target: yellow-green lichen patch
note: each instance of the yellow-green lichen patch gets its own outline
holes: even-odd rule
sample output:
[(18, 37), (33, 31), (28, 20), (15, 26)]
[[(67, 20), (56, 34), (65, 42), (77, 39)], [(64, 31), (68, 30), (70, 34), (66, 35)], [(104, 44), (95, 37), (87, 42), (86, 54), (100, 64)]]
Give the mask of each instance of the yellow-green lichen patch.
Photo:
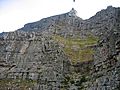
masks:
[(62, 46), (65, 53), (71, 60), (72, 63), (74, 64), (78, 62), (87, 61), (93, 60), (93, 58), (94, 50), (89, 46), (92, 46), (96, 44), (98, 40), (99, 39), (94, 36), (90, 36), (90, 35), (86, 38), (85, 39), (75, 38), (65, 38), (59, 35), (55, 35), (54, 34), (53, 39), (56, 41)]

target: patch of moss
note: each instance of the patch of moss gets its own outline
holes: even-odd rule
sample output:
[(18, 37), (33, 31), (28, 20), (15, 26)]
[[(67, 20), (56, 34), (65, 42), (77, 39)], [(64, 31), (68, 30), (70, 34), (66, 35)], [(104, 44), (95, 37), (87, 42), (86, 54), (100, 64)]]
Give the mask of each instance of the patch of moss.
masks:
[(65, 38), (59, 35), (53, 35), (53, 40), (57, 41), (63, 48), (64, 51), (66, 55), (70, 58), (72, 63), (75, 64), (78, 62), (88, 61), (93, 60), (93, 58), (94, 50), (89, 46), (92, 46), (96, 44), (98, 40), (98, 38), (94, 36), (90, 35), (86, 38), (84, 39), (76, 38), (72, 38), (68, 37), (70, 38)]

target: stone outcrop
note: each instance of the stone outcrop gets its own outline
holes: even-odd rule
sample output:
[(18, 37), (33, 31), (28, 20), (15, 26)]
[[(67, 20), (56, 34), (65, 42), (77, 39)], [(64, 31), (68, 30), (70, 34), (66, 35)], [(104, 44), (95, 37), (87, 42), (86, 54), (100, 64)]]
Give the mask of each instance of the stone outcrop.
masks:
[(5, 32), (0, 34), (0, 90), (11, 90), (9, 89), (16, 90), (119, 90), (120, 88), (120, 30), (120, 8), (117, 8), (110, 6), (106, 9), (102, 10), (94, 16), (87, 20), (83, 20), (76, 15), (76, 10), (72, 9), (70, 12), (63, 14), (45, 18), (39, 21), (27, 24), (22, 28), (13, 32)]

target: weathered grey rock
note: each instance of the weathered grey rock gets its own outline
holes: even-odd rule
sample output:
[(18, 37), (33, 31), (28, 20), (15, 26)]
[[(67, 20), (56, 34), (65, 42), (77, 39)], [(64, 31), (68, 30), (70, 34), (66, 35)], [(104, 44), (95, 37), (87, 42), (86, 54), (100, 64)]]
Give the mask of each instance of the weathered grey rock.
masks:
[[(120, 88), (120, 31), (120, 8), (115, 8), (110, 6), (106, 9), (99, 12), (94, 16), (87, 20), (83, 20), (76, 15), (76, 10), (72, 9), (70, 12), (63, 14), (45, 18), (39, 21), (27, 24), (22, 28), (14, 32), (2, 33), (0, 35), (0, 80), (1, 78), (0, 86), (0, 90), (10, 90), (8, 89), (17, 90), (22, 90), (26, 87), (26, 90), (59, 90), (63, 89), (68, 90), (119, 90)], [(80, 51), (78, 50), (94, 49), (94, 56), (92, 61), (77, 62), (76, 64), (72, 64), (72, 59), (66, 54), (64, 49), (65, 45), (64, 43), (60, 43), (56, 41), (52, 38), (56, 35), (62, 37), (63, 41), (67, 39), (69, 40), (72, 39), (86, 39), (91, 37), (89, 36), (95, 36), (99, 38), (98, 44), (89, 45), (81, 49), (79, 44), (75, 44), (71, 46), (70, 50), (73, 50), (75, 53)], [(6, 83), (6, 79), (11, 81)], [(25, 86), (21, 84), (25, 82)], [(60, 37), (55, 37), (58, 38)], [(76, 42), (79, 43), (81, 42)]]

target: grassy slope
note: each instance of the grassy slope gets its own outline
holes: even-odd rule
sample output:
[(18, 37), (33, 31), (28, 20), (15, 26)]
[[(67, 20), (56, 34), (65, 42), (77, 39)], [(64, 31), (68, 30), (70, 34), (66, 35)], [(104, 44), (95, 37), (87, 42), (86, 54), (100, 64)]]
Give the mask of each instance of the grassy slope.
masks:
[(94, 36), (90, 36), (92, 35), (88, 36), (86, 39), (82, 39), (76, 38), (78, 39), (72, 38), (65, 38), (61, 36), (57, 35), (55, 35), (54, 34), (53, 39), (63, 46), (64, 51), (67, 56), (71, 59), (72, 63), (74, 63), (74, 64), (78, 62), (87, 61), (93, 60), (93, 58), (94, 50), (88, 46), (92, 46), (96, 44), (98, 40), (98, 38)]

